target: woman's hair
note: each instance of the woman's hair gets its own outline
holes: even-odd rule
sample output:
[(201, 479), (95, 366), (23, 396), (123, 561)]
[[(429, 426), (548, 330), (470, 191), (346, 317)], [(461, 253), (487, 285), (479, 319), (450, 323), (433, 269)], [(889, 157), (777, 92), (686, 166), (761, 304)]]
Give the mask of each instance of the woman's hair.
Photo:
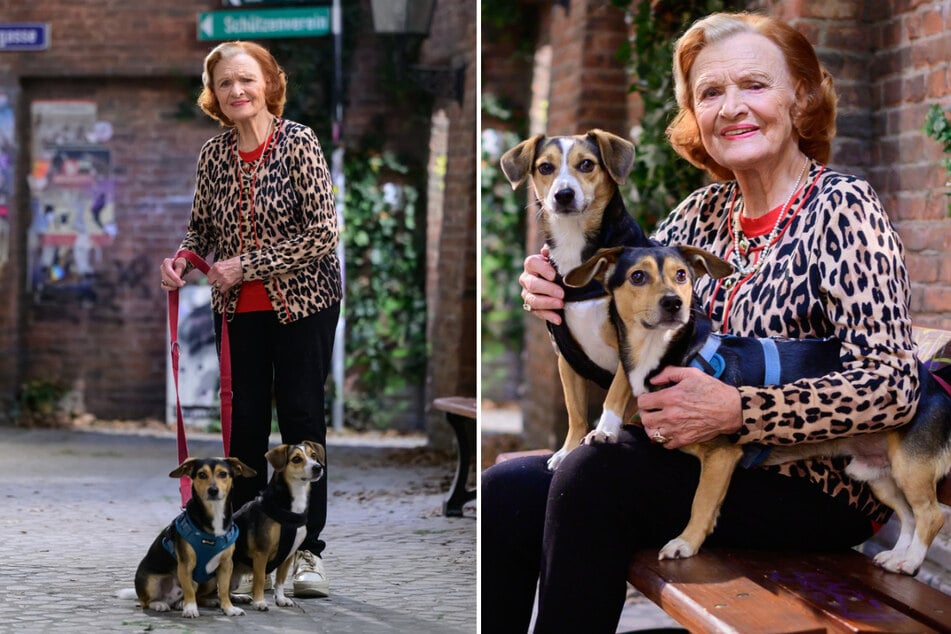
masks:
[(258, 62), (261, 68), (266, 86), (265, 93), (265, 100), (268, 111), (276, 116), (281, 116), (286, 100), (286, 75), (269, 51), (256, 43), (241, 41), (233, 41), (218, 45), (205, 57), (202, 78), (203, 88), (197, 102), (201, 110), (227, 127), (235, 124), (224, 114), (215, 95), (213, 83), (214, 71), (219, 62), (240, 54), (247, 54)]
[(714, 161), (703, 146), (693, 106), (692, 91), (689, 75), (697, 56), (704, 46), (721, 41), (739, 33), (754, 33), (764, 36), (776, 45), (782, 53), (796, 89), (796, 101), (791, 113), (794, 130), (798, 134), (800, 150), (809, 157), (825, 163), (829, 159), (831, 139), (835, 135), (836, 97), (831, 76), (821, 65), (813, 47), (803, 35), (789, 25), (770, 17), (748, 13), (716, 13), (695, 22), (676, 42), (673, 63), (676, 97), (679, 111), (667, 129), (668, 139), (676, 152), (694, 165), (706, 170), (717, 179), (733, 179), (732, 171)]

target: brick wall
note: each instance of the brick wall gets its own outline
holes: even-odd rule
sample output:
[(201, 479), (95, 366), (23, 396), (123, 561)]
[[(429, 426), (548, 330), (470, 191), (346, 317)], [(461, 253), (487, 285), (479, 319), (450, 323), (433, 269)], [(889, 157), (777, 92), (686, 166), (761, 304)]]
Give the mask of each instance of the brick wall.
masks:
[[(421, 52), (420, 65), (455, 69), (465, 65), (465, 87), (462, 104), (446, 98), (436, 99), (434, 119), (441, 121), (446, 133), (445, 157), (438, 157), (437, 165), (430, 169), (430, 182), (442, 184), (442, 206), (429, 205), (429, 232), (438, 231), (438, 240), (428, 243), (427, 272), (428, 329), (432, 346), (427, 378), (427, 399), (456, 395), (475, 396), (477, 382), (476, 321), (477, 204), (476, 191), (476, 94), (477, 90), (476, 25), (476, 2), (448, 2), (440, 4), (444, 9), (435, 15), (430, 35)], [(437, 444), (451, 446), (450, 433), (441, 413), (429, 412), (427, 426), (430, 439)]]
[[(162, 9), (145, 3), (77, 3), (59, 0), (38, 4), (3, 0), (0, 7), (5, 22), (50, 22), (52, 43), (48, 51), (0, 54), (0, 90), (13, 106), (15, 121), (14, 157), (17, 177), (10, 201), (9, 256), (0, 279), (0, 409), (8, 417), (19, 386), (32, 378), (58, 382), (75, 391), (73, 403), (104, 416), (161, 416), (164, 405), (165, 344), (164, 295), (156, 285), (158, 261), (177, 244), (189, 211), (197, 149), (217, 128), (197, 119), (185, 122), (174, 119), (181, 101), (192, 99), (182, 78), (198, 74), (207, 45), (196, 42), (195, 16), (210, 7), (207, 1), (183, 1)], [(105, 145), (111, 155), (115, 178), (114, 199), (118, 232), (114, 243), (100, 251), (93, 294), (82, 300), (67, 293), (38, 299), (31, 296), (25, 282), (28, 234), (31, 217), (26, 177), (30, 170), (30, 102), (45, 99), (77, 99), (96, 103), (98, 119), (113, 125), (113, 136)]]

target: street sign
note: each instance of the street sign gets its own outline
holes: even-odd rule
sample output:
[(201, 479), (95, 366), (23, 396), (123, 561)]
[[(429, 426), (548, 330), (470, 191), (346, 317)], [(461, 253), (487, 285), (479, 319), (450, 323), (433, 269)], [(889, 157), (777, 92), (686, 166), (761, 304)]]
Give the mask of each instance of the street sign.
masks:
[(50, 25), (46, 23), (2, 23), (0, 27), (0, 51), (33, 51), (48, 50), (50, 43)]
[(219, 40), (310, 37), (326, 35), (331, 31), (330, 6), (317, 7), (202, 12), (198, 15), (197, 30), (198, 40)]

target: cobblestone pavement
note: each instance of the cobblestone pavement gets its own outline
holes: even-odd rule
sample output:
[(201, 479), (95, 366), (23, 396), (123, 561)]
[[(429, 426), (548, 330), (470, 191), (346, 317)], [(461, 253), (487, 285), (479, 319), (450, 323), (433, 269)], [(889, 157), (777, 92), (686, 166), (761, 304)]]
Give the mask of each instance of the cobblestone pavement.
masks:
[[(199, 619), (184, 619), (179, 612), (160, 614), (138, 608), (136, 601), (116, 598), (117, 590), (132, 587), (135, 569), (154, 537), (179, 512), (178, 484), (166, 475), (178, 464), (173, 436), (0, 427), (0, 562), (3, 599), (0, 603), (0, 633), (218, 632), (367, 634), (396, 632), (464, 634), (476, 631), (476, 520), (471, 503), (462, 518), (444, 518), (440, 507), (455, 465), (423, 449), (328, 443), (330, 503), (324, 556), (332, 592), (327, 599), (301, 599), (295, 608), (277, 608), (268, 591), (269, 612), (257, 612), (247, 607), (244, 617), (225, 617), (218, 609), (202, 608)], [(220, 454), (220, 439), (189, 437), (189, 450), (195, 456)]]

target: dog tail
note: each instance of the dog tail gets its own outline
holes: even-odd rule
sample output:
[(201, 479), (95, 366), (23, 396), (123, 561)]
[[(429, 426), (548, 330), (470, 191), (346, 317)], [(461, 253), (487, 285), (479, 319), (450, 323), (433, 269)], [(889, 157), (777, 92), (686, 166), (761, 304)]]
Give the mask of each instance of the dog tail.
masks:
[(134, 588), (126, 588), (116, 591), (116, 597), (120, 599), (129, 600), (137, 600), (138, 598), (137, 594)]

